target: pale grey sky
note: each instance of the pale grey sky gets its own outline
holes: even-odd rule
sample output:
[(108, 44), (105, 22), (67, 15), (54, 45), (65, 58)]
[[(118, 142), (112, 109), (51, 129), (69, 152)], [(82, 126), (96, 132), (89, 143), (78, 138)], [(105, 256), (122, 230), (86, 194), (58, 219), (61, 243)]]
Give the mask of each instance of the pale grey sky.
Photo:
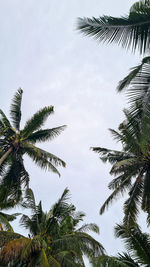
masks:
[[(88, 149), (92, 146), (99, 146), (118, 149), (120, 146), (113, 141), (107, 129), (116, 128), (123, 119), (122, 110), (126, 104), (125, 95), (118, 95), (115, 89), (119, 80), (123, 78), (128, 72), (129, 68), (139, 63), (139, 57), (114, 45), (108, 46), (100, 44), (88, 37), (84, 37), (75, 30), (77, 17), (107, 15), (118, 16), (126, 14), (134, 1), (106, 0), (42, 0), (28, 0), (24, 1), (16, 0), (1, 0), (0, 5), (0, 31), (1, 35), (0, 50), (0, 86), (1, 108), (8, 114), (9, 105), (15, 91), (20, 87), (24, 90), (23, 101), (23, 122), (41, 107), (54, 104), (55, 114), (47, 122), (46, 126), (50, 127), (67, 124), (67, 129), (52, 142), (46, 143), (41, 146), (65, 160), (67, 164), (66, 169), (60, 169), (61, 178), (49, 172), (43, 172), (30, 161), (26, 159), (26, 165), (31, 177), (31, 186), (35, 193), (37, 201), (42, 200), (44, 209), (48, 210), (61, 194), (66, 186), (70, 189), (72, 196), (72, 201), (78, 209), (87, 213), (87, 222), (94, 222), (99, 225), (101, 234), (96, 237), (104, 246), (108, 253), (113, 254), (120, 250), (120, 240), (115, 240), (113, 234), (113, 228), (115, 224), (121, 222), (122, 212), (121, 200), (111, 206), (103, 216), (99, 216), (99, 209), (110, 192), (107, 188), (107, 184), (112, 178), (109, 174), (110, 165), (105, 165), (98, 159), (98, 155)], [(19, 231), (18, 225), (15, 223), (15, 231)]]

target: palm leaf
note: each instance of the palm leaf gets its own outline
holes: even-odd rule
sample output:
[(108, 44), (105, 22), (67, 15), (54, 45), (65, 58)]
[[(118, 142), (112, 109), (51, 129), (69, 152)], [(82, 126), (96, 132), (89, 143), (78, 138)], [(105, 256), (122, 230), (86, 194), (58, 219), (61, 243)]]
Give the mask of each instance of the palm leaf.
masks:
[(133, 265), (133, 261), (128, 262), (130, 261), (129, 260), (124, 262), (122, 258), (120, 257), (116, 257), (105, 255), (103, 255), (97, 258), (92, 259), (91, 263), (93, 267), (107, 266), (108, 267), (128, 267), (130, 266), (135, 267), (139, 267), (139, 265)]
[[(125, 201), (124, 206), (124, 218), (123, 220), (124, 224), (129, 226), (130, 225), (136, 222), (137, 217), (139, 212), (139, 205), (141, 202), (142, 192), (143, 188), (143, 184), (142, 180), (138, 180), (143, 178), (142, 177), (140, 174), (139, 176), (136, 180), (129, 193), (129, 195), (130, 197)], [(139, 178), (140, 177), (142, 178)]]
[(149, 57), (145, 57), (142, 59), (142, 63), (137, 66), (132, 68), (130, 73), (122, 80), (119, 83), (117, 89), (118, 92), (120, 92), (129, 86), (131, 83), (136, 77), (140, 77), (140, 75), (142, 79), (142, 70), (145, 64), (148, 64), (149, 67), (150, 61), (150, 57), (148, 56)]
[(55, 166), (61, 166), (65, 167), (65, 162), (59, 158), (52, 154), (33, 145), (28, 143), (24, 143), (24, 149), (25, 153), (29, 155), (36, 164), (42, 168), (47, 169), (47, 168), (52, 171), (56, 173), (60, 176), (60, 174), (56, 168)]
[(117, 198), (119, 194), (123, 194), (127, 189), (128, 188), (130, 188), (131, 184), (131, 176), (125, 176), (125, 178), (120, 184), (107, 199), (101, 207), (100, 210), (100, 214), (103, 214), (105, 210), (108, 206), (108, 205), (112, 203), (113, 200)]
[(150, 27), (150, 9), (149, 5), (138, 5), (138, 9), (136, 5), (131, 10), (128, 16), (118, 18), (109, 16), (105, 16), (97, 18), (93, 17), (93, 18), (78, 18), (77, 29), (86, 35), (92, 36), (100, 42), (115, 43), (127, 49), (131, 48), (134, 52), (137, 48), (141, 54), (149, 51), (150, 45), (150, 37), (149, 33)]
[(45, 121), (48, 117), (50, 115), (54, 112), (53, 110), (53, 106), (48, 106), (50, 107), (45, 107), (40, 110), (33, 115), (32, 118), (27, 121), (24, 128), (21, 133), (22, 133), (23, 136), (27, 138), (30, 135), (34, 132), (40, 129), (43, 125)]
[(145, 233), (142, 233), (138, 225), (135, 225), (130, 228), (127, 228), (121, 225), (117, 225), (115, 228), (115, 232), (116, 236), (122, 238), (125, 242), (127, 250), (129, 251), (138, 262), (140, 266), (149, 266), (150, 260), (150, 242), (149, 235)]
[(76, 230), (76, 232), (86, 232), (91, 231), (96, 233), (99, 234), (99, 228), (96, 224), (90, 223), (91, 224), (86, 224), (82, 225), (79, 229)]
[(10, 110), (10, 114), (13, 124), (17, 131), (18, 130), (19, 132), (20, 128), (21, 114), (21, 104), (23, 91), (21, 88), (19, 89), (18, 90), (14, 96), (14, 98), (13, 98)]
[(57, 127), (56, 128), (41, 130), (35, 132), (28, 136), (27, 141), (33, 143), (33, 144), (37, 142), (44, 142), (50, 140), (51, 140), (60, 134), (66, 127), (65, 125)]

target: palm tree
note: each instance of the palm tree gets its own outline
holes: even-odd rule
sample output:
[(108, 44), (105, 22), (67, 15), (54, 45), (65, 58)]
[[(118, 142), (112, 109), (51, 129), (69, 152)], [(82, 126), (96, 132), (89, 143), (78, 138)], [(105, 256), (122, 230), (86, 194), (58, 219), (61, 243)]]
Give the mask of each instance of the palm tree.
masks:
[(89, 257), (102, 255), (104, 252), (103, 246), (87, 233), (88, 231), (99, 232), (98, 226), (94, 224), (85, 224), (82, 226), (78, 227), (78, 224), (83, 221), (84, 213), (75, 211), (76, 207), (68, 202), (69, 197), (69, 193), (68, 189), (65, 189), (60, 199), (53, 206), (47, 214), (43, 211), (41, 202), (37, 205), (36, 205), (34, 196), (32, 190), (28, 188), (25, 202), (23, 205), (26, 207), (30, 207), (32, 211), (31, 217), (23, 215), (21, 219), (21, 224), (30, 231), (29, 238), (23, 237), (9, 242), (2, 248), (0, 257), (2, 264), (14, 263), (25, 264), (23, 266), (60, 266), (65, 267), (76, 266), (85, 267), (83, 256), (84, 255)]
[(101, 266), (108, 267), (142, 267), (140, 266), (146, 267), (150, 266), (150, 236), (146, 233), (142, 233), (142, 232), (137, 224), (128, 229), (121, 225), (117, 225), (116, 230), (115, 228), (116, 236), (122, 238), (125, 243), (127, 249), (127, 253), (120, 253), (116, 256), (112, 256), (104, 255), (97, 258), (93, 259), (92, 264), (92, 266), (97, 267), (103, 267)]
[(147, 212), (147, 223), (150, 224), (150, 102), (146, 101), (146, 110), (144, 107), (144, 103), (142, 107), (137, 103), (133, 107), (132, 111), (124, 111), (126, 119), (119, 127), (119, 131), (118, 132), (114, 130), (110, 129), (110, 131), (114, 138), (122, 144), (122, 149), (123, 150), (119, 151), (98, 147), (91, 148), (96, 152), (100, 154), (100, 159), (104, 162), (109, 162), (112, 166), (109, 174), (116, 176), (109, 184), (108, 188), (114, 191), (112, 193), (108, 198), (102, 206), (100, 210), (100, 215), (104, 212), (106, 208), (119, 194), (122, 195), (126, 192), (130, 193), (129, 194), (129, 198), (125, 201), (124, 206), (124, 223), (130, 224), (136, 221), (137, 216), (139, 212), (139, 204), (143, 211)]
[(53, 106), (44, 107), (34, 114), (26, 123), (23, 129), (20, 129), (21, 115), (21, 106), (23, 90), (19, 89), (14, 96), (10, 109), (10, 113), (12, 125), (2, 110), (0, 110), (0, 173), (1, 177), (0, 190), (1, 196), (7, 196), (7, 192), (16, 199), (16, 201), (20, 199), (22, 192), (21, 184), (28, 186), (29, 180), (29, 176), (24, 166), (23, 157), (24, 155), (28, 155), (37, 165), (43, 169), (47, 169), (52, 171), (60, 175), (59, 171), (57, 170), (57, 166), (61, 166), (65, 167), (65, 162), (56, 156), (34, 145), (38, 142), (44, 142), (52, 139), (58, 135), (64, 130), (65, 126), (60, 126), (55, 128), (47, 129), (41, 129), (45, 121), (54, 111)]
[(140, 54), (148, 53), (149, 55), (150, 43), (150, 0), (142, 0), (137, 2), (130, 8), (129, 15), (120, 17), (104, 16), (98, 18), (92, 17), (94, 18), (79, 18), (77, 28), (86, 35), (92, 36), (100, 42), (115, 43), (127, 49), (132, 49), (132, 51), (139, 50)]

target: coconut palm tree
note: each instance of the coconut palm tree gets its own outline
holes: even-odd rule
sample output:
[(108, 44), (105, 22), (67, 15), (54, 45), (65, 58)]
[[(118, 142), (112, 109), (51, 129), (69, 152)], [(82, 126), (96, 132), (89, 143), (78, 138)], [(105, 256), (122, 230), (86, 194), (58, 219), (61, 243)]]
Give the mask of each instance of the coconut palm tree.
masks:
[(127, 250), (127, 252), (119, 254), (116, 256), (112, 256), (104, 255), (99, 257), (92, 260), (92, 266), (97, 267), (142, 267), (140, 266), (146, 267), (150, 266), (150, 238), (149, 234), (146, 233), (142, 233), (142, 232), (138, 225), (135, 225), (128, 229), (121, 225), (117, 225), (115, 230), (116, 234), (116, 236), (122, 238), (122, 239), (125, 243)]
[(149, 55), (150, 45), (150, 0), (141, 0), (133, 4), (131, 8), (128, 15), (120, 17), (104, 16), (98, 18), (92, 17), (94, 18), (79, 18), (78, 21), (77, 29), (84, 33), (86, 35), (92, 36), (100, 42), (115, 43), (127, 49), (131, 49), (132, 51), (139, 50), (140, 54), (148, 53)]
[(21, 106), (23, 90), (19, 89), (14, 96), (10, 109), (10, 114), (12, 125), (2, 110), (0, 110), (0, 173), (1, 177), (0, 190), (1, 196), (7, 195), (7, 192), (14, 197), (15, 197), (16, 201), (20, 199), (22, 192), (21, 184), (28, 186), (29, 180), (29, 176), (24, 166), (23, 157), (24, 155), (28, 155), (34, 162), (36, 164), (43, 169), (47, 169), (52, 171), (60, 176), (60, 174), (57, 168), (58, 165), (65, 167), (65, 162), (56, 156), (51, 153), (44, 150), (34, 145), (38, 142), (44, 142), (52, 139), (60, 134), (64, 130), (65, 126), (60, 126), (55, 128), (47, 129), (41, 129), (44, 123), (49, 116), (55, 112), (53, 106), (44, 107), (34, 114), (25, 124), (24, 128), (20, 130), (21, 114)]
[(87, 233), (88, 231), (99, 232), (98, 226), (94, 224), (85, 224), (82, 226), (78, 226), (79, 223), (83, 221), (84, 213), (80, 212), (76, 212), (75, 206), (69, 203), (69, 193), (68, 189), (65, 189), (60, 199), (53, 206), (48, 213), (43, 211), (41, 202), (37, 205), (36, 205), (34, 196), (32, 190), (28, 188), (25, 202), (23, 205), (26, 207), (30, 207), (32, 211), (31, 217), (23, 215), (21, 219), (21, 224), (30, 231), (29, 238), (24, 237), (9, 242), (2, 248), (0, 258), (2, 263), (5, 264), (11, 263), (15, 266), (16, 262), (22, 266), (60, 266), (65, 267), (76, 266), (85, 267), (83, 255), (90, 257), (93, 256), (98, 256), (104, 253), (103, 246)]
[(124, 206), (124, 223), (131, 223), (135, 222), (139, 211), (139, 205), (147, 214), (147, 223), (150, 224), (150, 101), (146, 101), (146, 109), (145, 106), (145, 102), (142, 106), (137, 102), (133, 107), (132, 111), (124, 111), (126, 119), (119, 127), (119, 131), (117, 131), (110, 129), (110, 131), (114, 138), (122, 144), (122, 149), (123, 150), (119, 151), (98, 147), (91, 148), (100, 155), (100, 159), (104, 162), (109, 162), (112, 166), (109, 174), (116, 176), (108, 185), (109, 189), (113, 190), (112, 194), (108, 198), (102, 206), (100, 210), (100, 215), (104, 212), (106, 208), (118, 195), (122, 195), (126, 192), (130, 193), (129, 194), (129, 198), (125, 201)]

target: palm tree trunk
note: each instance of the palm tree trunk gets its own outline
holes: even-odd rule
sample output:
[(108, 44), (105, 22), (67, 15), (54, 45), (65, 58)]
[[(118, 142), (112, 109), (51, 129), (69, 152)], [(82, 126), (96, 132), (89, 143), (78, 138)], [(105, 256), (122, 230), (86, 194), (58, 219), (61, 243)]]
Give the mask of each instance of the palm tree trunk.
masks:
[(10, 147), (4, 154), (0, 159), (0, 167), (4, 161), (12, 151), (13, 147)]

